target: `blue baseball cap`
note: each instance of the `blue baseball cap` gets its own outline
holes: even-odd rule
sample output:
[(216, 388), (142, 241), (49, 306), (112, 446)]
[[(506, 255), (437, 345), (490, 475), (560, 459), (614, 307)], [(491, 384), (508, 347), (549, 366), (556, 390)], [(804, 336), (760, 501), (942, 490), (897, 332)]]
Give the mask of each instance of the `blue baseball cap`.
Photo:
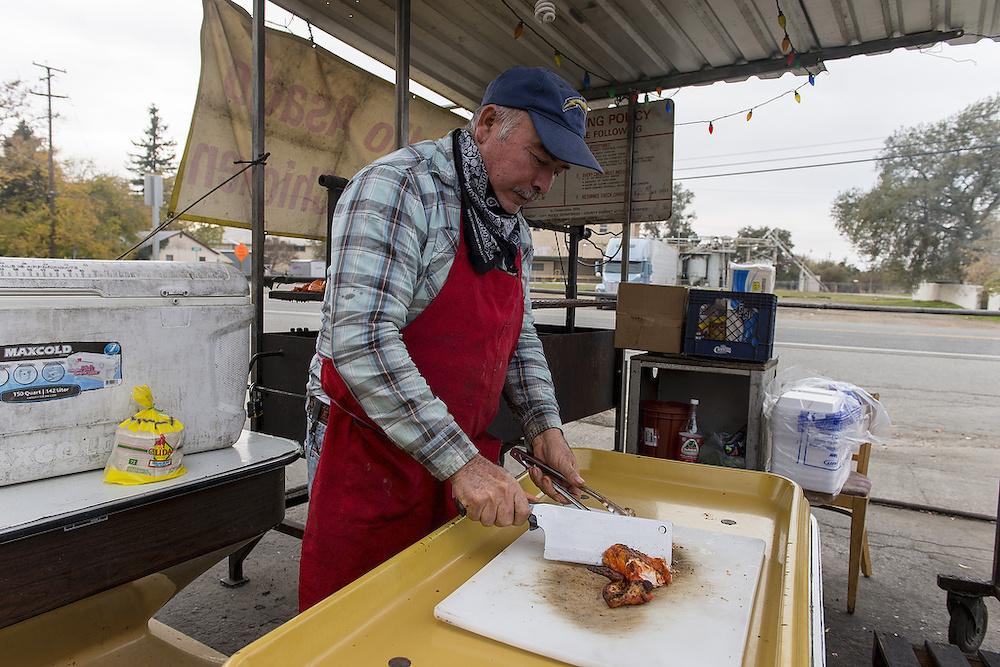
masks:
[(517, 66), (500, 73), (487, 87), (482, 105), (493, 104), (525, 110), (529, 113), (536, 131), (544, 146), (553, 157), (568, 163), (604, 172), (585, 142), (587, 105), (585, 99), (567, 82), (552, 71), (542, 67), (533, 68)]

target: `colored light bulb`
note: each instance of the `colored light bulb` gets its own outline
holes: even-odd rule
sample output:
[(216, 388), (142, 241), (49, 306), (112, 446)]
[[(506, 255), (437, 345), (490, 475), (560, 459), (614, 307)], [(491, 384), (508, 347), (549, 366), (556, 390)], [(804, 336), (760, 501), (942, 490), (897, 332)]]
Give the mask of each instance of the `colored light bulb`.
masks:
[(561, 55), (557, 50), (554, 55), (554, 60), (557, 67), (561, 67), (562, 63), (562, 57)]
[(784, 30), (786, 26), (786, 18), (784, 14), (779, 10), (778, 19), (778, 23), (780, 27)]
[(665, 106), (665, 109), (668, 114), (673, 112), (673, 105), (672, 100), (667, 99)]
[(796, 102), (799, 103), (801, 102), (801, 97), (798, 91), (795, 91), (794, 96)]
[(521, 20), (515, 28), (513, 33), (514, 39), (518, 39), (523, 32), (524, 23)]
[(708, 128), (708, 132), (711, 134), (715, 133), (714, 132), (714, 126), (712, 122), (710, 122)]
[(811, 86), (815, 86), (815, 79), (813, 75), (809, 73), (808, 82)]
[(787, 36), (782, 40), (781, 47), (782, 53), (787, 53), (790, 48), (790, 41)]
[(751, 120), (753, 113), (752, 109), (750, 110), (749, 110), (746, 116), (746, 120), (749, 121)]
[(585, 71), (583, 82), (585, 88), (589, 88), (590, 86), (590, 81), (591, 81), (589, 73)]

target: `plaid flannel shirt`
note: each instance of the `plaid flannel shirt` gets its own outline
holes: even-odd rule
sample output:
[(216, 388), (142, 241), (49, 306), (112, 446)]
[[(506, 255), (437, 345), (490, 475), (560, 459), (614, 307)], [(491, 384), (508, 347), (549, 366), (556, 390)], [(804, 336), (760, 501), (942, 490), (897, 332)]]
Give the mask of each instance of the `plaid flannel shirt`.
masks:
[[(452, 475), (478, 452), (474, 445), (453, 419), (444, 403), (435, 397), (410, 358), (400, 331), (421, 313), (444, 286), (458, 247), (461, 210), (450, 134), (440, 140), (417, 143), (370, 164), (350, 181), (337, 206), (333, 219), (331, 259), (317, 343), (317, 354), (310, 368), (309, 395), (321, 395), (320, 358), (331, 358), (345, 382), (367, 414), (392, 440), (442, 481)], [(545, 429), (561, 425), (551, 378), (534, 326), (528, 287), (532, 255), (530, 228), (520, 215), (522, 280), (524, 288), (524, 317), (517, 348), (505, 379), (504, 397), (529, 441)]]

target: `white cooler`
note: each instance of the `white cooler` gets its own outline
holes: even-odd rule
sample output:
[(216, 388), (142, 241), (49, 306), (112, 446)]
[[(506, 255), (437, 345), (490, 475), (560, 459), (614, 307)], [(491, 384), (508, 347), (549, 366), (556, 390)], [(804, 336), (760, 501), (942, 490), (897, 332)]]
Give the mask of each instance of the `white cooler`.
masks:
[(117, 425), (142, 408), (131, 399), (133, 386), (150, 385), (156, 408), (184, 423), (183, 452), (192, 453), (228, 447), (237, 440), (244, 425), (252, 309), (247, 279), (229, 264), (138, 261), (61, 260), (0, 257), (0, 486), (105, 467)]
[(792, 479), (804, 489), (838, 495), (849, 474), (851, 455), (863, 439), (861, 433), (862, 406), (860, 401), (852, 394), (837, 389), (809, 388), (788, 390), (779, 397), (770, 418), (770, 426), (772, 454), (771, 472)]

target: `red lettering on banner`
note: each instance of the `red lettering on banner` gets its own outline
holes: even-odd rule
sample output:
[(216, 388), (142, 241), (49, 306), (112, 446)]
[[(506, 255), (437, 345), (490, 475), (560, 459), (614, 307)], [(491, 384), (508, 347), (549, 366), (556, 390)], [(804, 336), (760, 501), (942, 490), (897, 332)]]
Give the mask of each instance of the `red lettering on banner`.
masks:
[[(280, 117), (281, 121), (295, 128), (302, 123), (305, 116), (305, 110), (304, 105), (308, 98), (308, 92), (305, 87), (299, 84), (293, 84), (289, 87), (285, 100), (285, 104)], [(301, 102), (297, 101), (301, 95)]]
[[(272, 75), (274, 63), (268, 59), (265, 64), (265, 106), (264, 110), (265, 116), (270, 117), (279, 106), (283, 98), (285, 90), (285, 84), (283, 80)], [(268, 88), (270, 88), (270, 94), (268, 94)]]
[(296, 178), (292, 190), (288, 208), (294, 210), (299, 199), (300, 188), (305, 187), (305, 191), (302, 195), (301, 211), (306, 211), (311, 200), (313, 184), (317, 183), (318, 177), (318, 168), (313, 167), (308, 177), (300, 173)]
[[(239, 171), (239, 167), (234, 163), (240, 159), (238, 155), (235, 151), (227, 150), (222, 155), (218, 167), (224, 178), (220, 178), (220, 183)], [(222, 186), (221, 191), (228, 193), (235, 193), (238, 184), (236, 179), (234, 179)]]
[(281, 182), (281, 189), (279, 199), (277, 203), (277, 208), (284, 208), (287, 199), (288, 189), (293, 173), (295, 166), (295, 162), (292, 160), (288, 160), (287, 165), (287, 171)]
[[(203, 156), (209, 151), (209, 147), (204, 143), (199, 143), (193, 150), (188, 164), (185, 169), (185, 174), (187, 183), (192, 185), (196, 182), (198, 170)], [(210, 159), (214, 160), (214, 154)]]
[(194, 148), (190, 162), (185, 169), (186, 180), (188, 184), (195, 185), (200, 170), (203, 165), (205, 169), (204, 173), (203, 187), (210, 188), (216, 184), (212, 182), (216, 166), (216, 161), (218, 153), (218, 147), (214, 146), (209, 146), (204, 143), (200, 143)]
[(241, 61), (234, 60), (232, 64), (228, 69), (224, 81), (224, 87), (227, 97), (235, 103), (241, 105), (245, 106), (249, 103), (248, 98), (251, 87), (251, 69), (247, 64)]
[(320, 94), (314, 94), (310, 101), (314, 104), (318, 102), (322, 104), (318, 109), (315, 108), (307, 112), (305, 119), (306, 128), (313, 132), (320, 133), (326, 128), (326, 122), (315, 122), (319, 119), (325, 118), (329, 113), (332, 106), (332, 102), (328, 96)]
[(271, 205), (277, 193), (278, 186), (280, 185), (280, 178), (277, 170), (272, 167), (265, 167), (265, 182), (264, 187), (265, 193), (265, 205)]
[(325, 134), (331, 137), (338, 128), (343, 130), (345, 140), (350, 140), (350, 121), (358, 105), (358, 100), (354, 97), (350, 95), (346, 95), (340, 99), (337, 105), (337, 111)]
[[(364, 141), (364, 146), (369, 150), (377, 154), (382, 154), (389, 146), (392, 140), (394, 133), (393, 126), (383, 122), (379, 122), (374, 124)], [(376, 145), (376, 139), (380, 140)]]

